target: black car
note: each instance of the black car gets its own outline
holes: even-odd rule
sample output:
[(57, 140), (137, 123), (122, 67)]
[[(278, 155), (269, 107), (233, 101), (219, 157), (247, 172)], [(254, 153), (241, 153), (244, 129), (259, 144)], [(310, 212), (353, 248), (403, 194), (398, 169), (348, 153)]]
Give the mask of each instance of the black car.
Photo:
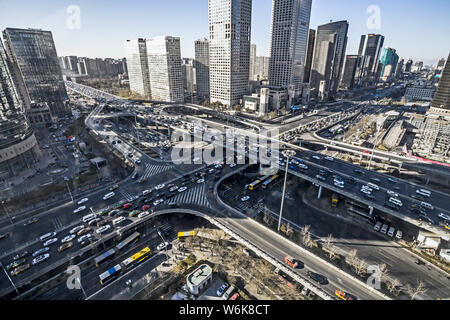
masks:
[(419, 220), (426, 222), (430, 224), (434, 224), (433, 220), (428, 217), (424, 215), (420, 215), (419, 218)]
[(81, 243), (82, 248), (83, 247), (84, 247), (90, 244), (91, 244), (91, 240), (89, 239), (86, 240)]
[(320, 284), (324, 285), (328, 284), (328, 281), (326, 277), (317, 273), (310, 271), (308, 271), (307, 274), (311, 279), (319, 283)]
[(368, 194), (364, 194), (364, 197), (371, 200), (375, 200), (375, 199), (372, 195)]
[(29, 255), (29, 252), (28, 251), (24, 251), (20, 253), (13, 257), (13, 260), (18, 260), (23, 258)]
[(384, 206), (393, 210), (398, 211), (399, 209), (400, 208), (395, 205), (389, 202), (385, 202)]
[(356, 169), (353, 171), (358, 174), (363, 175), (364, 173), (362, 170)]
[(0, 235), (0, 240), (7, 238), (11, 235), (10, 234), (8, 231), (7, 233), (3, 234)]
[(354, 177), (350, 177), (348, 181), (350, 183), (355, 184), (356, 183), (356, 179)]

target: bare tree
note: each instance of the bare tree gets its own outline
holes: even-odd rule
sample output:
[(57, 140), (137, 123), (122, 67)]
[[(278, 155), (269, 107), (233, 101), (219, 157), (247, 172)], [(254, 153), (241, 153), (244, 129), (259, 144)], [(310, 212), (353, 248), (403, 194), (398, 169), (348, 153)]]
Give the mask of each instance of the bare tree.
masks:
[(387, 266), (386, 264), (382, 264), (379, 266), (380, 276), (380, 280), (383, 282), (387, 282), (389, 279), (388, 274), (389, 276), (389, 270), (388, 272)]
[(309, 225), (307, 225), (303, 228), (302, 233), (302, 240), (303, 244), (307, 247), (312, 247), (313, 245), (311, 238), (311, 235), (310, 230), (309, 232), (311, 226)]
[(428, 290), (425, 286), (425, 285), (421, 280), (417, 280), (417, 286), (412, 286), (411, 284), (407, 284), (406, 289), (407, 293), (411, 296), (411, 300), (413, 300), (419, 295), (424, 293), (428, 291)]
[(400, 291), (399, 289), (401, 285), (400, 281), (396, 278), (390, 278), (386, 279), (385, 283), (388, 290), (388, 291), (396, 296), (398, 295)]
[(267, 209), (264, 212), (263, 221), (267, 224), (269, 224), (270, 220), (270, 214)]
[(353, 250), (349, 251), (345, 259), (348, 265), (353, 266), (355, 265), (357, 258), (357, 250), (355, 249), (351, 249)]
[(291, 236), (292, 235), (294, 231), (289, 222), (288, 221), (286, 228), (286, 234), (287, 236)]
[(329, 234), (327, 238), (325, 238), (323, 246), (326, 250), (327, 256), (332, 260), (336, 259), (337, 257), (337, 255), (336, 248), (331, 244), (335, 242), (334, 236), (333, 238), (332, 234)]
[(367, 263), (362, 259), (356, 258), (356, 260), (354, 266), (356, 273), (361, 276), (365, 275), (367, 271)]

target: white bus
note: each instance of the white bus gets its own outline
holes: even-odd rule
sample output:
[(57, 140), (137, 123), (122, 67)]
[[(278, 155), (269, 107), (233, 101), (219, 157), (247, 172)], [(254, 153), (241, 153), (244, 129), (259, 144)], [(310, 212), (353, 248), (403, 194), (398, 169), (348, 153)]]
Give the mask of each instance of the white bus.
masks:
[(420, 190), (416, 190), (416, 193), (423, 196), (429, 197), (431, 196), (431, 192), (427, 190), (423, 189), (418, 189)]
[(367, 186), (371, 188), (376, 190), (380, 190), (379, 186), (375, 184), (371, 183), (367, 183)]
[(55, 236), (56, 234), (56, 232), (52, 232), (48, 233), (40, 237), (40, 240), (43, 242)]

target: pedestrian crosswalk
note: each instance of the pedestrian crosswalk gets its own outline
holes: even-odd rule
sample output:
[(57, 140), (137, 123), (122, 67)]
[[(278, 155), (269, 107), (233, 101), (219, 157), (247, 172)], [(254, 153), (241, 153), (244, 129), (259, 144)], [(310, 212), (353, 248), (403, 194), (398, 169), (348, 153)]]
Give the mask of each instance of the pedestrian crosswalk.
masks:
[(55, 231), (58, 231), (63, 229), (64, 228), (64, 224), (61, 222), (60, 218), (56, 218), (52, 220), (52, 222), (55, 228)]
[(145, 179), (159, 174), (165, 172), (174, 168), (174, 166), (155, 165), (147, 163), (145, 171), (141, 178)]
[(204, 189), (204, 183), (195, 186), (183, 192), (178, 194), (174, 197), (170, 199), (170, 202), (174, 202), (178, 204), (192, 204), (206, 207), (211, 208), (211, 206), (208, 201), (205, 194)]
[(120, 190), (120, 194), (128, 201), (132, 201), (134, 199), (132, 195), (126, 191), (124, 190)]

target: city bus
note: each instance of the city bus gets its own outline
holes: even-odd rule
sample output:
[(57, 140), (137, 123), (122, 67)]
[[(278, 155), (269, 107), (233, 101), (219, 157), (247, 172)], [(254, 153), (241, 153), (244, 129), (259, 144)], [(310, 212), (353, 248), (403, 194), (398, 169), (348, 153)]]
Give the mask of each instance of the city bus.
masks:
[(255, 190), (256, 187), (270, 177), (270, 175), (267, 175), (259, 178), (248, 186), (248, 189), (251, 190)]
[(136, 232), (135, 232), (117, 245), (116, 248), (116, 252), (120, 252), (125, 249), (129, 248), (135, 244), (140, 238), (141, 237), (140, 233)]
[(121, 264), (122, 265), (124, 269), (129, 269), (135, 266), (141, 262), (145, 260), (151, 256), (151, 251), (149, 247), (146, 247), (141, 250), (130, 257), (124, 260)]
[(115, 255), (115, 250), (113, 249), (111, 249), (107, 251), (98, 256), (94, 259), (94, 261), (97, 267), (104, 263), (110, 259)]
[(278, 179), (279, 175), (274, 175), (268, 179), (267, 180), (263, 182), (262, 187), (264, 189), (266, 189), (270, 184)]
[(195, 235), (195, 231), (186, 231), (184, 232), (178, 232), (178, 234), (177, 238), (179, 241), (183, 241), (185, 237), (195, 236), (193, 235)]
[(122, 270), (120, 264), (117, 265), (109, 269), (103, 273), (99, 275), (100, 280), (100, 284), (104, 285), (114, 279), (121, 274)]

